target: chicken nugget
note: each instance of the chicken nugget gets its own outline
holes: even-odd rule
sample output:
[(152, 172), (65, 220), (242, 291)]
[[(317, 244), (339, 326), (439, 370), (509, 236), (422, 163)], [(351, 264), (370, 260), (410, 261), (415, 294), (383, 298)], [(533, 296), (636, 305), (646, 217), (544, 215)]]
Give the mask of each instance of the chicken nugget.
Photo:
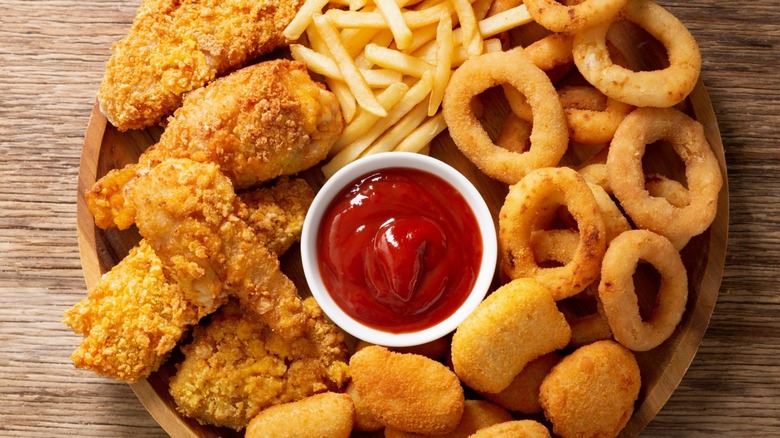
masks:
[(546, 417), (552, 422), (554, 433), (563, 437), (614, 437), (623, 429), (630, 418), (641, 386), (640, 370), (632, 352), (614, 341), (606, 340), (581, 347), (562, 360), (543, 381), (540, 390), (540, 401)]
[(486, 399), (510, 411), (528, 414), (532, 414), (542, 412), (542, 408), (539, 402), (539, 389), (543, 380), (552, 369), (560, 361), (560, 357), (556, 352), (551, 352), (533, 360), (526, 365), (523, 369), (513, 380), (508, 387), (498, 393), (481, 393)]
[(542, 424), (533, 420), (517, 420), (497, 424), (481, 429), (468, 438), (550, 438), (549, 430)]
[(353, 355), (349, 363), (353, 381), (361, 399), (369, 411), (381, 422), (387, 426), (404, 431), (425, 434), (445, 434), (455, 429), (460, 421), (464, 408), (464, 393), (457, 376), (442, 364), (426, 357), (414, 354), (393, 352), (382, 346), (370, 346), (362, 349)]
[[(477, 431), (495, 424), (512, 421), (512, 416), (504, 409), (486, 401), (480, 400), (466, 400), (463, 413), (461, 420), (456, 429), (449, 433), (442, 435), (435, 435), (439, 438), (467, 438)], [(414, 433), (400, 431), (395, 429), (389, 428), (385, 430), (385, 438), (422, 438), (428, 436)]]
[(518, 373), (532, 360), (542, 355), (564, 347), (569, 343), (571, 332), (564, 316), (558, 309), (550, 291), (535, 280), (522, 278), (514, 280), (498, 289), (489, 296), (463, 321), (454, 334), (452, 342), (452, 360), (455, 372), (465, 384), (478, 391), (497, 393), (507, 388)]
[(345, 392), (351, 396), (355, 409), (355, 416), (354, 429), (360, 431), (369, 432), (380, 431), (385, 427), (366, 407), (355, 387), (354, 382), (350, 381), (346, 388)]
[(298, 401), (274, 406), (262, 411), (250, 421), (245, 433), (246, 438), (293, 438), (302, 436), (324, 438), (348, 438), (352, 431), (355, 413), (355, 409), (349, 395), (329, 392), (308, 397)]

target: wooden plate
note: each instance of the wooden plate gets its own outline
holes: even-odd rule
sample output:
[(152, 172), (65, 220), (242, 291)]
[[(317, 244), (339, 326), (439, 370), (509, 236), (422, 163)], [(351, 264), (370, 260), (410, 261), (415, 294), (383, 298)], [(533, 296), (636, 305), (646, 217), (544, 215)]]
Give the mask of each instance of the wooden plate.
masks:
[[(707, 327), (716, 302), (724, 266), (728, 229), (728, 188), (723, 147), (714, 111), (701, 81), (681, 108), (700, 121), (719, 162), (724, 181), (719, 199), (717, 216), (709, 230), (691, 240), (681, 253), (689, 274), (690, 293), (685, 314), (673, 336), (659, 347), (649, 352), (637, 354), (642, 376), (642, 387), (634, 414), (620, 436), (629, 437), (637, 436), (662, 407), (679, 383), (691, 362)], [(157, 141), (162, 130), (158, 128), (121, 133), (108, 123), (95, 105), (86, 133), (79, 172), (77, 211), (79, 248), (87, 287), (92, 287), (101, 275), (119, 262), (140, 239), (135, 229), (124, 231), (97, 229), (84, 201), (84, 192), (99, 178), (110, 170), (136, 161), (141, 152)], [(231, 430), (203, 426), (192, 420), (179, 415), (168, 392), (168, 379), (175, 370), (171, 360), (146, 380), (130, 385), (149, 412), (170, 435), (176, 437), (211, 437), (240, 435)], [(453, 165), (469, 177), (482, 192), (496, 219), (508, 187), (484, 176), (459, 152), (445, 132), (432, 143), (431, 154)], [(283, 269), (299, 287), (302, 294), (308, 293), (300, 264), (299, 254), (294, 246), (282, 259)], [(633, 53), (636, 61), (652, 66), (663, 62), (663, 49), (648, 49), (646, 45), (642, 53)], [(649, 165), (680, 178), (681, 167), (665, 157), (655, 157)], [(322, 183), (322, 175), (315, 169), (303, 174), (316, 188)], [(497, 111), (486, 122), (495, 129), (502, 111)], [(626, 31), (634, 40), (629, 47), (637, 47), (635, 38), (644, 38), (635, 32)]]

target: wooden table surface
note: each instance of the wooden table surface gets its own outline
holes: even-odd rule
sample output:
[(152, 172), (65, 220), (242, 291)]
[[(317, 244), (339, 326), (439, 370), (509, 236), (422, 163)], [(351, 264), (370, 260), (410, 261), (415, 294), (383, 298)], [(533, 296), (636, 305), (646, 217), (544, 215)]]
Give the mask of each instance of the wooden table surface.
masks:
[[(81, 339), (60, 322), (64, 311), (85, 295), (76, 237), (76, 184), (83, 137), (110, 47), (127, 29), (141, 0), (0, 0), (0, 297), (4, 304), (0, 305), (0, 436), (165, 436), (126, 384), (114, 382), (74, 368), (68, 357)], [(734, 1), (692, 0), (658, 0), (686, 24), (700, 44), (704, 60), (702, 74), (718, 118), (726, 154), (730, 187), (730, 234), (725, 271), (715, 313), (695, 359), (676, 392), (642, 436), (780, 436), (780, 426), (780, 214), (780, 7), (775, 0)]]

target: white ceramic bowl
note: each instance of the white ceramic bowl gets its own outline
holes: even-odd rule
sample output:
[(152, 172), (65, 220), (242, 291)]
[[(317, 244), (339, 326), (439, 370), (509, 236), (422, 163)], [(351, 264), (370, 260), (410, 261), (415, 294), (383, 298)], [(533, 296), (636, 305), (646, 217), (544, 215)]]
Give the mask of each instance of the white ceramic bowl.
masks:
[[(312, 294), (328, 317), (345, 331), (355, 337), (371, 343), (391, 347), (419, 345), (442, 337), (453, 331), (478, 305), (484, 298), (491, 284), (495, 272), (497, 253), (497, 237), (493, 219), (486, 203), (478, 191), (463, 174), (442, 161), (422, 154), (398, 152), (387, 152), (359, 159), (346, 166), (332, 176), (318, 192), (305, 218), (301, 241), (301, 251), (304, 273)], [(463, 304), (448, 317), (436, 325), (415, 332), (393, 333), (370, 327), (353, 318), (338, 306), (329, 293), (322, 279), (318, 263), (317, 240), (321, 219), (329, 205), (344, 187), (367, 173), (384, 168), (411, 168), (429, 172), (449, 182), (464, 198), (474, 213), (480, 230), (483, 247), (482, 259), (474, 286)]]

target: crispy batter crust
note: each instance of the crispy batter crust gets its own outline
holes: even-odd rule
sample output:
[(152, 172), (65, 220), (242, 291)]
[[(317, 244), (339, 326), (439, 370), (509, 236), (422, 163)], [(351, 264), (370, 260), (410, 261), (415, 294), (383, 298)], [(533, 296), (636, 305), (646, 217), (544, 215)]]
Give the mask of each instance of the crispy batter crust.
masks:
[(239, 67), (259, 56), (289, 43), (281, 33), (300, 7), (302, 0), (261, 0), (257, 1), (235, 0), (144, 0), (127, 35), (113, 46), (113, 54), (108, 62), (98, 96), (101, 109), (111, 123), (121, 130), (138, 129), (159, 123), (181, 105), (182, 94), (203, 86), (214, 78)]

